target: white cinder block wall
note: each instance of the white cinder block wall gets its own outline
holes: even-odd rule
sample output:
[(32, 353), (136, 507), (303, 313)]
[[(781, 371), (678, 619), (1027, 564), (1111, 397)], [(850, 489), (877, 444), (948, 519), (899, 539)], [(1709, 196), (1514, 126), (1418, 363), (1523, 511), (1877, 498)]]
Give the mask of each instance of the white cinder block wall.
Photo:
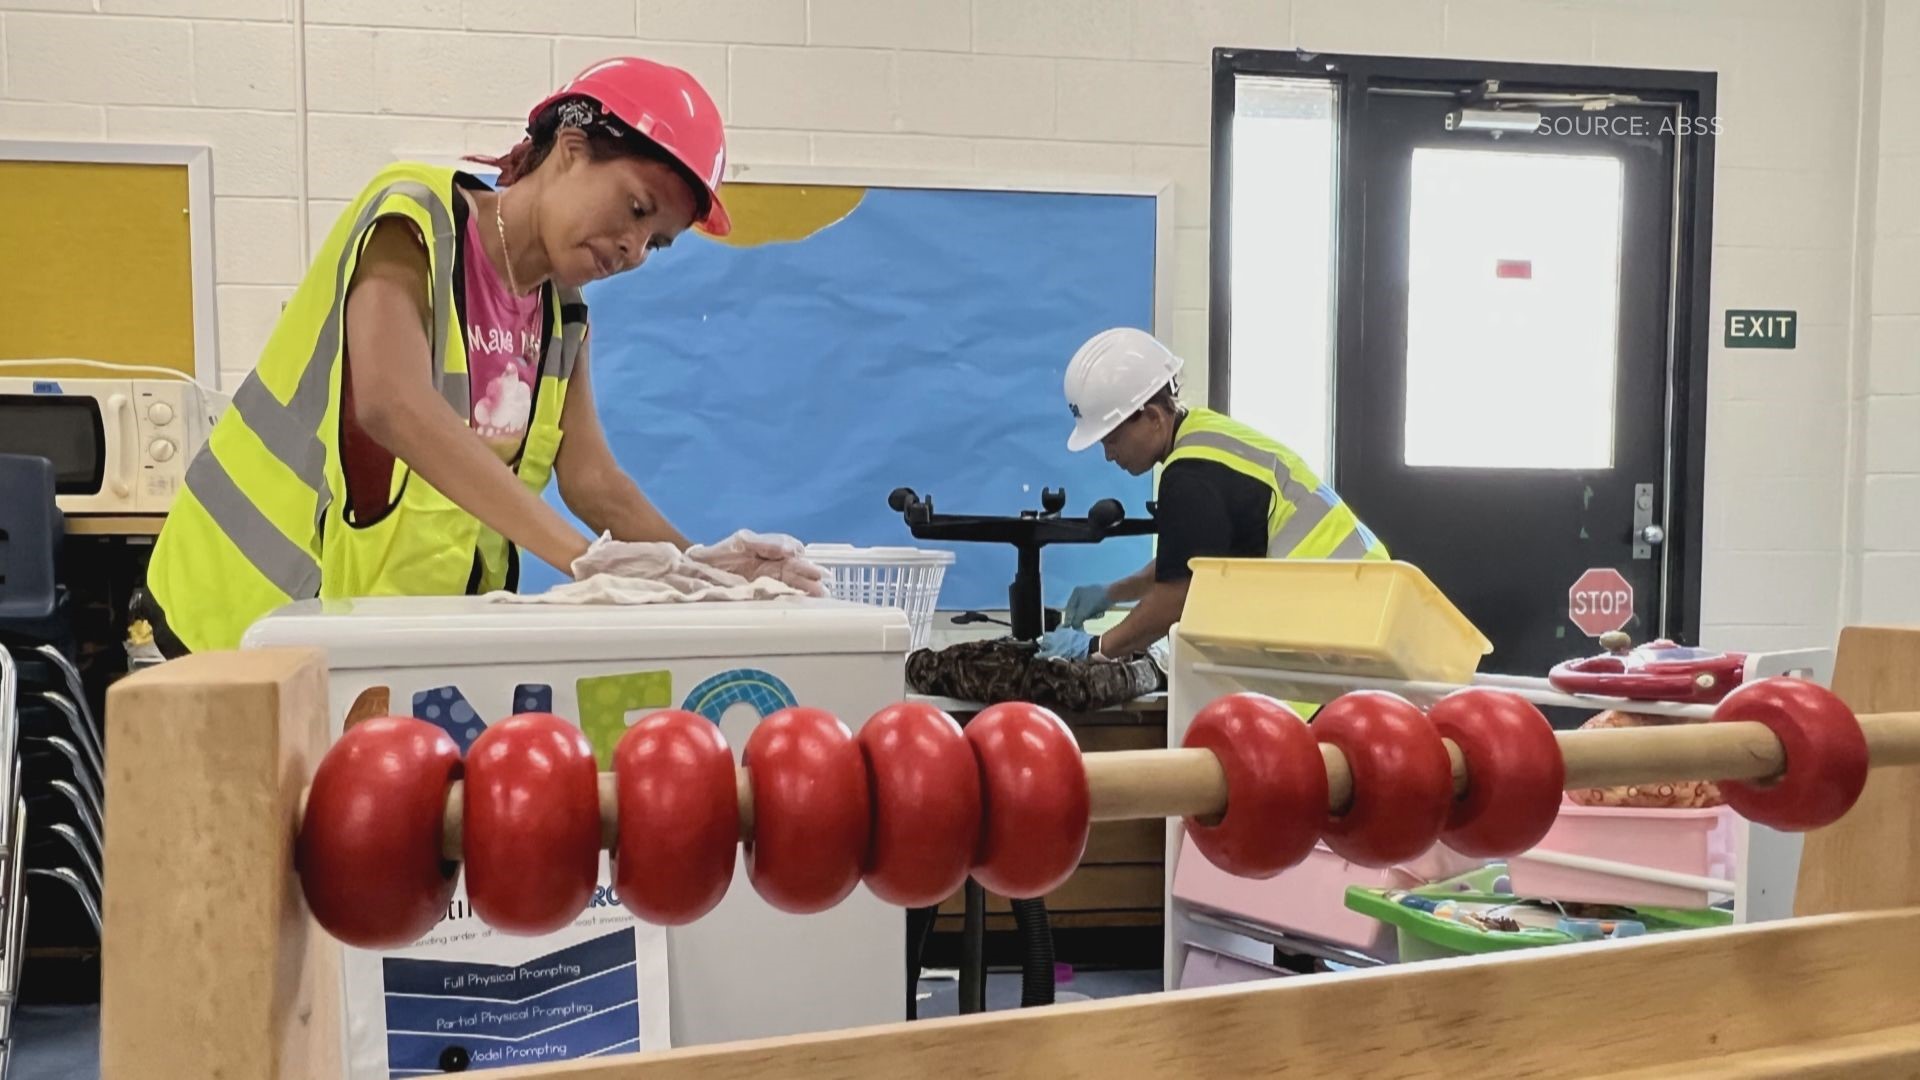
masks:
[(1855, 539), (1859, 570), (1858, 618), (1869, 621), (1920, 622), (1920, 0), (1887, 0), (1878, 58), (1878, 145), (1863, 166), (1863, 197), (1871, 191), (1873, 213), (1863, 217), (1863, 263), (1867, 268), (1868, 290), (1862, 297), (1860, 322), (1866, 327), (1866, 377), (1858, 382), (1860, 511)]
[[(516, 139), (526, 108), (560, 80), (598, 56), (632, 50), (692, 69), (727, 111), (736, 162), (926, 167), (1168, 177), (1178, 181), (1176, 312), (1167, 337), (1190, 358), (1205, 357), (1210, 47), (1225, 45), (1717, 70), (1721, 75), (1705, 611), (1707, 641), (1756, 648), (1829, 641), (1862, 594), (1867, 615), (1920, 620), (1920, 379), (1913, 356), (1920, 334), (1920, 112), (1920, 40), (1909, 0), (1813, 0), (586, 0), (303, 0), (198, 0), (0, 0), (0, 136), (206, 141), (214, 148), (221, 364), (231, 382), (246, 370), (302, 267), (302, 233), (319, 234), (377, 164), (392, 156), (503, 150)], [(1792, 353), (1719, 350), (1723, 307), (1791, 307), (1801, 312), (1800, 348)]]

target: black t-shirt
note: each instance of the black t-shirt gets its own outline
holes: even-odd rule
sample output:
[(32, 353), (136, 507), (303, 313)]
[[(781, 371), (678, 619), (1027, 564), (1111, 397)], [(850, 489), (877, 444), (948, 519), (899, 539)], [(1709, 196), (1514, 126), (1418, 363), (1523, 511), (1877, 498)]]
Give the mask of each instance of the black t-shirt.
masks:
[(1261, 558), (1267, 554), (1267, 523), (1274, 489), (1268, 484), (1220, 463), (1202, 459), (1183, 459), (1163, 468), (1157, 497), (1159, 534), (1155, 579), (1163, 583), (1191, 578), (1190, 560), (1198, 557)]

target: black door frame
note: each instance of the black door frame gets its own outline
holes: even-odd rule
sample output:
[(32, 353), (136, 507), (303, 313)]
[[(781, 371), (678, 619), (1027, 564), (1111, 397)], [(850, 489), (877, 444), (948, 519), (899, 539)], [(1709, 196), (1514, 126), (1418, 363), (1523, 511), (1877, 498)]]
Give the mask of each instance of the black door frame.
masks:
[[(1672, 361), (1666, 384), (1673, 460), (1663, 483), (1666, 569), (1661, 579), (1666, 636), (1685, 644), (1698, 644), (1703, 550), (1704, 483), (1711, 303), (1712, 206), (1715, 142), (1710, 118), (1717, 116), (1717, 77), (1714, 73), (1587, 66), (1216, 48), (1213, 52), (1210, 218), (1209, 407), (1230, 412), (1231, 334), (1231, 156), (1236, 80), (1241, 75), (1282, 76), (1331, 82), (1337, 88), (1336, 286), (1333, 290), (1335, 363), (1360, 356), (1366, 313), (1340, 297), (1361, 295), (1365, 198), (1347, 198), (1355, 179), (1364, 194), (1367, 180), (1354, 169), (1355, 145), (1347, 135), (1363, 121), (1369, 87), (1414, 87), (1498, 80), (1503, 91), (1557, 93), (1601, 90), (1633, 94), (1649, 103), (1671, 105), (1695, 133), (1676, 138), (1675, 277), (1671, 297)], [(1334, 487), (1348, 442), (1360, 433), (1341, 429), (1334, 411)], [(1338, 376), (1328, 382), (1337, 395)]]

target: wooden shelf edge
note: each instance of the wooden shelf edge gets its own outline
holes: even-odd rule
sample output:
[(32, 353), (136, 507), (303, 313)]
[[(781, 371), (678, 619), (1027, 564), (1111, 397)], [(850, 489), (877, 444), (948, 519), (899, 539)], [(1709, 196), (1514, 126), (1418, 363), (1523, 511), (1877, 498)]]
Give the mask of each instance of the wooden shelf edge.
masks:
[(1776, 1077), (1815, 1080), (1826, 1078), (1910, 1077), (1920, 1073), (1920, 1024), (1911, 1024), (1832, 1038), (1803, 1042), (1607, 1074), (1603, 1080), (1665, 1080), (1672, 1077), (1687, 1077), (1693, 1080), (1757, 1080)]
[(167, 517), (163, 514), (97, 515), (67, 514), (64, 518), (65, 534), (90, 536), (107, 535), (158, 536)]

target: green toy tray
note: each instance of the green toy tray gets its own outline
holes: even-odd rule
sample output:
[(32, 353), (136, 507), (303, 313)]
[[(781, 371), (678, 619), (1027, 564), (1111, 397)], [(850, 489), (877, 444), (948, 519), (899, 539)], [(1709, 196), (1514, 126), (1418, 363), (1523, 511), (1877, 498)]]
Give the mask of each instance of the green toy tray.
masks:
[[(1410, 890), (1391, 890), (1354, 886), (1345, 889), (1346, 907), (1394, 926), (1404, 937), (1409, 935), (1436, 949), (1455, 954), (1476, 954), (1573, 943), (1582, 939), (1551, 927), (1525, 927), (1518, 931), (1484, 930), (1396, 902), (1387, 893), (1408, 892), (1417, 896), (1472, 905), (1517, 906), (1529, 903), (1521, 897), (1491, 891), (1495, 880), (1505, 874), (1505, 867), (1494, 864), (1445, 881)], [(1732, 913), (1713, 908), (1622, 907), (1615, 909), (1642, 923), (1649, 934), (1731, 925)]]

